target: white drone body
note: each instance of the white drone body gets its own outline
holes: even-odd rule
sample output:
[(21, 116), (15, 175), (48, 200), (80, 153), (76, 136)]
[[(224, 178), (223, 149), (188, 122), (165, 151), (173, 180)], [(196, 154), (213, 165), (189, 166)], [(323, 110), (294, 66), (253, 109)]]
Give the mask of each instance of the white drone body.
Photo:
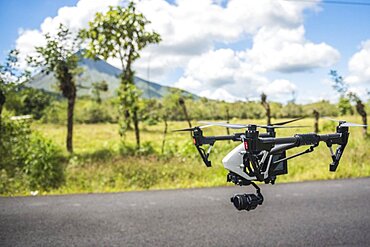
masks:
[[(245, 171), (245, 165), (243, 162), (243, 158), (246, 153), (245, 147), (245, 143), (242, 143), (236, 147), (223, 158), (222, 162), (225, 168), (226, 169), (244, 178), (249, 181), (255, 181), (257, 180), (256, 176), (249, 176)], [(263, 175), (265, 180), (269, 175), (268, 171), (272, 162), (276, 160), (273, 155), (269, 155), (269, 151), (262, 151), (261, 154), (262, 154), (262, 158), (259, 162), (260, 166), (264, 163), (267, 158), (268, 160), (268, 164), (265, 170), (261, 172)]]

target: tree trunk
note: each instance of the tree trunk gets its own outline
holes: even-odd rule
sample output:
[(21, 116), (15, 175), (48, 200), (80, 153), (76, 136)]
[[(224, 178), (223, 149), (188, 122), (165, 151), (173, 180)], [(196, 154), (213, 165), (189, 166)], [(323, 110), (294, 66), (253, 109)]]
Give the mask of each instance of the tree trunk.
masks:
[(161, 150), (161, 153), (163, 156), (165, 144), (167, 132), (168, 127), (167, 118), (165, 117), (163, 118), (164, 124), (163, 138)]
[[(182, 98), (181, 97), (178, 101), (178, 102), (182, 108), (185, 118), (188, 123), (189, 128), (192, 128), (191, 122), (189, 117), (187, 111), (184, 99)], [(191, 139), (192, 137), (192, 132), (189, 132)]]
[(267, 101), (267, 95), (263, 93), (261, 95), (261, 103), (264, 108), (265, 108), (267, 120), (267, 125), (271, 125), (271, 112), (269, 103)]
[(315, 133), (319, 133), (319, 117), (320, 115), (318, 111), (316, 110), (314, 110), (313, 113), (315, 121), (314, 124), (314, 131)]
[(179, 103), (182, 108), (185, 118), (188, 123), (189, 128), (191, 128), (192, 127), (190, 119), (188, 115), (184, 99), (180, 98), (179, 101)]
[(73, 153), (73, 120), (74, 110), (76, 95), (77, 94), (73, 93), (72, 94), (68, 99), (68, 104), (67, 129), (67, 137), (66, 142), (67, 150), (69, 153)]
[(267, 102), (266, 110), (267, 124), (267, 125), (271, 125), (271, 113), (269, 104)]
[(137, 110), (136, 109), (133, 113), (133, 118), (135, 133), (136, 140), (136, 144), (138, 151), (140, 148), (140, 137), (139, 126), (139, 122), (137, 114)]
[[(229, 123), (230, 117), (229, 113), (229, 109), (227, 106), (226, 111), (226, 122)], [(230, 132), (229, 128), (226, 128), (226, 131), (227, 135), (230, 135)]]
[[(362, 118), (362, 123), (363, 125), (367, 125), (367, 114), (365, 110), (365, 107), (361, 100), (356, 100), (356, 109), (359, 114)], [(367, 126), (364, 126), (363, 129), (363, 135), (366, 136), (367, 136)]]

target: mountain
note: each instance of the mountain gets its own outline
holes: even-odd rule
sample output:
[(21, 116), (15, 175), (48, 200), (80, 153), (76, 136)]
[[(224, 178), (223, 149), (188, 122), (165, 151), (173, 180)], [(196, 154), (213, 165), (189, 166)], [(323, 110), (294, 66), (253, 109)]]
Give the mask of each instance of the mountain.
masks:
[[(100, 59), (96, 60), (85, 58), (80, 58), (79, 65), (83, 68), (83, 72), (76, 77), (77, 95), (80, 96), (92, 95), (92, 83), (104, 81), (108, 83), (108, 91), (100, 93), (102, 98), (107, 98), (115, 96), (120, 83), (119, 76), (121, 72), (119, 69)], [(170, 92), (171, 87), (165, 86), (145, 80), (139, 77), (134, 77), (134, 81), (138, 89), (142, 90), (142, 97), (147, 98), (161, 98)], [(48, 92), (54, 93), (59, 92), (57, 85), (57, 81), (52, 73), (47, 74), (41, 73), (34, 76), (30, 82), (30, 87), (41, 89)], [(199, 97), (186, 91), (182, 90), (184, 96), (190, 96), (197, 100)]]

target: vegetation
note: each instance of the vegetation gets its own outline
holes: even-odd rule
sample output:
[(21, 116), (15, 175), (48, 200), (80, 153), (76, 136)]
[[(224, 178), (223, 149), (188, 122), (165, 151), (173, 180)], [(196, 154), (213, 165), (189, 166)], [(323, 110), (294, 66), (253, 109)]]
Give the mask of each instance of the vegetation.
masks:
[(85, 30), (81, 30), (80, 35), (83, 39), (88, 40), (87, 55), (91, 58), (103, 57), (105, 61), (109, 58), (116, 58), (120, 60), (122, 73), (121, 76), (121, 83), (118, 94), (119, 98), (121, 116), (125, 116), (121, 123), (121, 128), (120, 132), (123, 136), (129, 127), (132, 120), (134, 126), (137, 150), (140, 148), (139, 115), (139, 101), (140, 93), (134, 83), (134, 72), (132, 69), (132, 65), (140, 56), (139, 52), (148, 45), (153, 43), (157, 43), (161, 40), (159, 34), (147, 31), (146, 26), (150, 23), (142, 14), (137, 12), (134, 2), (130, 2), (126, 8), (121, 8), (120, 6), (110, 7), (109, 11), (105, 14), (97, 13), (94, 20), (89, 23), (89, 28)]
[(267, 101), (267, 95), (263, 93), (261, 95), (261, 104), (264, 108), (266, 112), (267, 123), (265, 124), (270, 125), (271, 125), (271, 112), (269, 103)]
[[(82, 71), (78, 67), (79, 45), (77, 39), (72, 37), (68, 29), (61, 25), (56, 36), (46, 35), (46, 46), (36, 48), (38, 56), (29, 59), (29, 63), (45, 73), (53, 73), (64, 98), (27, 87), (23, 83), (28, 74), (16, 69), (17, 51), (11, 52), (6, 63), (0, 67), (0, 195), (24, 195), (37, 191), (41, 193), (71, 193), (194, 187), (225, 185), (225, 176), (227, 172), (222, 166), (220, 160), (237, 144), (230, 142), (219, 143), (213, 149), (212, 157), (214, 168), (206, 169), (187, 134), (175, 133), (168, 131), (194, 125), (196, 120), (223, 120), (234, 122), (262, 124), (266, 115), (269, 123), (279, 122), (280, 118), (307, 117), (301, 124), (313, 126), (315, 132), (327, 133), (335, 131), (335, 123), (327, 121), (319, 122), (319, 116), (330, 116), (345, 115), (346, 120), (358, 122), (360, 118), (354, 115), (356, 109), (363, 122), (367, 123), (367, 107), (355, 94), (346, 92), (348, 88), (343, 79), (334, 71), (330, 72), (336, 89), (342, 96), (337, 106), (327, 101), (304, 105), (296, 104), (294, 100), (285, 105), (274, 102), (267, 102), (267, 95), (261, 95), (261, 102), (254, 101), (229, 103), (201, 98), (195, 99), (182, 91), (174, 89), (162, 99), (144, 99), (134, 84), (132, 65), (140, 56), (139, 52), (147, 45), (160, 42), (159, 34), (145, 30), (149, 22), (144, 16), (136, 11), (134, 3), (130, 2), (127, 8), (112, 7), (104, 14), (98, 13), (87, 29), (80, 32), (80, 37), (88, 43), (86, 54), (93, 58), (118, 58), (121, 63), (121, 83), (117, 98), (101, 99), (100, 93), (108, 90), (109, 81), (99, 81), (92, 84), (93, 97), (83, 96), (77, 100), (77, 87), (74, 77)], [(299, 181), (311, 179), (330, 179), (347, 177), (370, 176), (368, 157), (370, 140), (364, 127), (364, 137), (359, 129), (354, 129), (337, 173), (328, 172), (328, 165), (331, 161), (327, 148), (322, 144), (314, 154), (302, 156), (290, 162), (289, 175), (281, 177), (279, 181)], [(229, 129), (215, 128), (205, 129), (205, 135), (216, 135), (229, 134)], [(280, 129), (278, 135), (285, 136), (308, 131), (299, 129)], [(10, 115), (31, 114), (35, 120), (32, 125), (24, 117), (11, 120)], [(63, 136), (67, 136), (67, 152), (62, 152)], [(125, 140), (121, 138), (116, 131), (118, 123)], [(75, 142), (72, 146), (73, 128), (75, 128)], [(67, 131), (63, 126), (67, 120)], [(129, 128), (132, 123), (135, 129)], [(289, 150), (288, 155), (295, 151)]]
[(39, 133), (32, 131), (27, 120), (20, 120), (14, 121), (5, 116), (2, 123), (1, 128), (0, 162), (0, 194), (16, 193), (25, 193), (25, 191), (33, 191), (37, 190), (48, 191), (54, 188), (58, 188), (64, 181), (64, 162), (59, 148), (49, 140), (42, 137)]
[(340, 102), (343, 107), (345, 99), (346, 100), (351, 101), (355, 103), (357, 111), (362, 118), (363, 130), (363, 135), (367, 137), (367, 114), (365, 108), (365, 106), (360, 98), (357, 94), (348, 90), (348, 86), (346, 82), (344, 81), (343, 77), (338, 74), (336, 70), (331, 70), (330, 73), (330, 77), (331, 75), (333, 82), (334, 80), (334, 84), (333, 86), (335, 90), (341, 94), (341, 96), (342, 102)]
[(75, 103), (77, 94), (76, 91), (75, 76), (79, 73), (78, 66), (78, 56), (76, 53), (78, 50), (78, 46), (76, 38), (74, 38), (68, 28), (61, 24), (57, 33), (54, 37), (49, 34), (45, 34), (46, 44), (44, 47), (36, 47), (37, 57), (31, 57), (28, 59), (31, 66), (38, 67), (43, 72), (48, 73), (53, 72), (55, 77), (58, 81), (60, 90), (62, 94), (67, 100), (68, 104), (67, 111), (67, 132), (66, 145), (67, 149), (71, 154), (73, 151), (73, 119)]
[[(180, 97), (184, 98), (188, 111), (189, 118), (193, 120), (222, 120), (226, 121), (229, 119), (260, 119), (265, 118), (265, 111), (259, 102), (237, 102), (231, 103), (203, 98), (196, 100), (188, 97), (182, 96), (180, 92), (175, 90), (162, 99), (140, 99), (140, 121), (150, 124), (154, 124), (160, 121), (164, 121), (162, 117), (166, 117), (168, 121), (186, 121), (183, 110), (178, 101)], [(46, 93), (38, 90), (25, 88), (16, 92), (10, 93), (5, 108), (17, 115), (31, 114), (35, 119), (39, 119), (43, 123), (63, 124), (67, 121), (67, 117), (65, 113), (67, 109), (67, 100)], [(80, 98), (76, 101), (74, 119), (74, 123), (118, 123), (119, 113), (119, 102), (114, 98), (109, 98), (105, 99), (99, 104), (95, 99), (85, 96)], [(313, 110), (315, 109), (323, 116), (336, 117), (343, 116), (340, 112), (340, 105), (331, 103), (327, 101), (318, 102), (304, 105), (291, 103), (284, 105), (280, 103), (273, 102), (269, 102), (271, 109), (271, 118), (289, 118), (305, 116), (313, 116)], [(351, 110), (347, 115), (351, 115), (355, 114), (355, 107), (349, 104)], [(370, 109), (370, 102), (364, 107), (368, 112)], [(27, 104), (28, 98), (32, 101)], [(36, 107), (28, 107), (34, 105)]]
[[(11, 50), (8, 55), (4, 64), (0, 64), (0, 129), (1, 131), (2, 119), (2, 115), (5, 104), (9, 95), (13, 92), (19, 89), (22, 85), (28, 78), (28, 72), (24, 72), (20, 71), (17, 67), (18, 60), (17, 55), (18, 57), (18, 50)], [(0, 139), (2, 134), (0, 130)]]
[[(162, 154), (161, 147), (162, 143), (164, 123), (159, 123), (155, 125), (142, 125), (143, 139), (142, 151), (139, 155), (135, 154), (135, 148), (134, 131), (128, 131), (127, 136), (126, 149), (122, 149), (119, 136), (116, 132), (116, 124), (76, 125), (76, 133), (79, 133), (75, 147), (76, 155), (69, 159), (66, 172), (66, 183), (58, 189), (52, 191), (52, 193), (110, 192), (114, 191), (175, 188), (186, 188), (204, 186), (226, 186), (225, 177), (227, 173), (221, 163), (222, 158), (238, 143), (221, 142), (216, 144), (211, 155), (213, 162), (213, 168), (206, 168), (199, 157), (187, 133), (168, 132), (167, 140)], [(329, 172), (330, 154), (326, 146), (321, 144), (314, 153), (300, 157), (289, 162), (289, 174), (278, 178), (278, 182), (302, 181), (304, 180), (346, 178), (370, 175), (370, 166), (368, 162), (368, 148), (370, 140), (361, 137), (361, 130), (357, 128), (352, 128), (350, 139), (337, 172), (333, 173)], [(57, 143), (62, 144), (63, 129), (61, 126), (36, 124), (34, 128), (38, 130), (47, 129), (46, 136), (54, 138)], [(278, 131), (278, 136), (283, 136), (310, 131), (310, 129), (284, 129)], [(335, 131), (336, 124), (329, 121), (323, 121), (321, 128), (323, 134)], [(168, 126), (169, 130), (187, 127), (186, 121), (178, 122), (169, 121)], [(216, 127), (204, 130), (206, 135), (225, 133), (225, 129)], [(263, 124), (264, 120), (235, 120), (231, 122), (253, 122)], [(314, 119), (306, 119), (300, 124), (313, 126)], [(345, 117), (350, 121), (358, 121), (360, 117)], [(298, 151), (289, 151), (290, 155)], [(278, 118), (273, 121), (280, 121)]]

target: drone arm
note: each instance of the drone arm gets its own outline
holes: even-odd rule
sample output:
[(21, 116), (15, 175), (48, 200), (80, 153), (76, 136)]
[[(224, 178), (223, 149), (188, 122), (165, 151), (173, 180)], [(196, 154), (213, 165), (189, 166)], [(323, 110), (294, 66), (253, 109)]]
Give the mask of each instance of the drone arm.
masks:
[[(302, 146), (307, 145), (315, 145), (319, 143), (321, 141), (332, 144), (336, 144), (340, 145), (343, 144), (343, 133), (339, 133), (323, 135), (312, 134), (297, 134), (296, 135), (292, 137), (274, 138), (261, 138), (259, 139), (261, 143), (266, 144), (272, 144), (276, 145), (283, 144), (290, 144), (285, 146), (290, 148)], [(295, 146), (290, 146), (293, 145)]]
[[(309, 149), (303, 152), (292, 156), (288, 158), (290, 159), (309, 152), (312, 152), (314, 147), (318, 145), (320, 141), (325, 142), (331, 151), (332, 162), (330, 165), (330, 171), (334, 172), (337, 168), (347, 143), (349, 135), (348, 128), (342, 127), (337, 129), (337, 133), (320, 135), (314, 134), (298, 134), (293, 137), (281, 138), (264, 138), (260, 139), (261, 142), (267, 144), (281, 144), (271, 149), (270, 153), (275, 154), (293, 148), (305, 145), (312, 145)], [(334, 154), (331, 148), (333, 144), (339, 145)]]
[[(237, 134), (229, 136), (213, 136), (205, 137), (200, 129), (198, 129), (194, 131), (193, 140), (194, 144), (196, 147), (203, 161), (207, 167), (211, 167), (211, 161), (208, 159), (213, 146), (216, 141), (226, 140), (230, 140), (235, 141), (240, 140), (240, 135)], [(207, 149), (207, 153), (201, 146), (203, 145), (210, 145), (208, 151)]]

